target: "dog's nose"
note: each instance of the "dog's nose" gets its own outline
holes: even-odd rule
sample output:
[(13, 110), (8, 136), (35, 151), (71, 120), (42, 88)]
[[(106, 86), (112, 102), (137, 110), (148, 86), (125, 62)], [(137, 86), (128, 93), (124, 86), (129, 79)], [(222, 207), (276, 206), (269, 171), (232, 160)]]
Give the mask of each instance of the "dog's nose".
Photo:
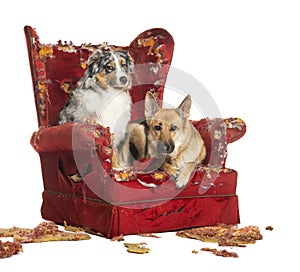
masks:
[(120, 83), (122, 84), (126, 84), (128, 79), (127, 78), (126, 76), (121, 76), (119, 79)]
[(173, 152), (174, 148), (174, 143), (170, 142), (165, 143), (161, 142), (158, 142), (157, 148), (159, 153), (164, 153), (169, 154)]

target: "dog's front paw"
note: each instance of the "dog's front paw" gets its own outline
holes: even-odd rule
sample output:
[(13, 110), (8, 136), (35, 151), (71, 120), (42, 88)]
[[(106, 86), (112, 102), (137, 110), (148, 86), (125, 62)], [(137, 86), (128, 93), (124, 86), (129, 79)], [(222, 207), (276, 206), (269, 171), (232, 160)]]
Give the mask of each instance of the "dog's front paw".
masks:
[(196, 165), (196, 163), (195, 162), (191, 162), (186, 164), (185, 165), (180, 171), (180, 173), (176, 179), (176, 186), (177, 188), (181, 188), (185, 186), (189, 181), (192, 177), (192, 175), (195, 169)]
[(183, 172), (181, 172), (176, 179), (175, 182), (177, 188), (181, 188), (185, 186), (189, 181), (190, 177), (190, 175), (186, 174)]
[(174, 165), (168, 163), (164, 163), (162, 167), (162, 170), (168, 174), (170, 176), (174, 178), (178, 178), (177, 177), (179, 173), (179, 169)]

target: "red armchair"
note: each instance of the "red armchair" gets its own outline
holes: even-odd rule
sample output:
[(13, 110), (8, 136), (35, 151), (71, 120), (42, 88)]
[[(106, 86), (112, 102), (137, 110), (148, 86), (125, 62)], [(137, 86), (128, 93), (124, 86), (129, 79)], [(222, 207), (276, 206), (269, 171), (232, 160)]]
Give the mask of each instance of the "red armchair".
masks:
[[(207, 157), (203, 167), (197, 169), (185, 189), (178, 189), (168, 175), (158, 170), (151, 173), (143, 173), (138, 171), (120, 172), (112, 169), (112, 138), (108, 128), (86, 123), (67, 123), (57, 126), (58, 114), (86, 68), (86, 60), (91, 52), (98, 45), (84, 44), (79, 46), (69, 43), (44, 44), (40, 42), (35, 30), (29, 26), (24, 27), (27, 42), (39, 128), (31, 137), (31, 144), (40, 156), (44, 185), (43, 200), (41, 211), (43, 218), (61, 224), (65, 221), (71, 225), (83, 226), (108, 237), (124, 234), (132, 234), (169, 231), (192, 227), (222, 223), (233, 224), (239, 223), (238, 198), (236, 194), (237, 171), (225, 168), (227, 152), (227, 144), (235, 141), (244, 135), (246, 131), (245, 123), (238, 118), (192, 121), (203, 137), (207, 150)], [(164, 85), (172, 58), (174, 42), (170, 34), (162, 29), (150, 29), (137, 36), (129, 46), (123, 48), (129, 51), (136, 65), (141, 63), (143, 68), (135, 71), (131, 93), (133, 103), (140, 106), (132, 108), (132, 121), (143, 119), (144, 109), (138, 101), (143, 101), (147, 91), (151, 90), (156, 96), (158, 101), (162, 101)], [(136, 84), (139, 82), (147, 82), (147, 84)]]

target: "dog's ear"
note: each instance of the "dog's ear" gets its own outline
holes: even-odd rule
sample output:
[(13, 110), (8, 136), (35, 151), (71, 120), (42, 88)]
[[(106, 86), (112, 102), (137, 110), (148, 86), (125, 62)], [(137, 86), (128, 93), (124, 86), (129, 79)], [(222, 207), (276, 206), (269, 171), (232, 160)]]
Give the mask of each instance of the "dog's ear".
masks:
[(149, 121), (147, 120), (152, 119), (156, 112), (160, 109), (155, 98), (151, 92), (147, 92), (146, 94), (145, 101), (145, 113), (146, 121)]
[(190, 111), (192, 103), (191, 96), (189, 95), (188, 94), (179, 106), (178, 106), (176, 110), (179, 115), (182, 119), (188, 119), (190, 114)]
[(95, 74), (99, 72), (99, 64), (100, 60), (103, 55), (102, 51), (98, 49), (89, 57), (87, 62), (88, 64), (88, 71), (90, 75), (91, 75)]
[(129, 73), (133, 73), (134, 69), (134, 63), (132, 58), (127, 51), (128, 58), (127, 61), (128, 67), (128, 71)]
[(122, 50), (123, 49), (120, 49), (116, 50), (117, 53), (126, 60), (126, 63), (128, 68), (128, 72), (131, 73), (133, 72), (134, 65), (133, 60), (128, 51)]

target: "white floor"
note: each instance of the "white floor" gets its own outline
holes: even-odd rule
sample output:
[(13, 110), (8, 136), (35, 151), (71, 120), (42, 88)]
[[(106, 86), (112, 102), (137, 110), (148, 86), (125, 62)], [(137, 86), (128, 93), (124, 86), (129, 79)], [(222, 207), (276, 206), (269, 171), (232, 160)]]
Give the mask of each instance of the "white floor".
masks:
[[(190, 253), (206, 245), (198, 241), (176, 237), (174, 233), (163, 233), (160, 239), (131, 236), (125, 237), (126, 241), (147, 242), (152, 251), (145, 255), (128, 254), (122, 242), (114, 242), (98, 237), (83, 242), (59, 242), (24, 245), (24, 253), (0, 261), (0, 271), (10, 272), (29, 271), (81, 271), (85, 270), (106, 271), (226, 271), (230, 272), (287, 270), (292, 272), (299, 271), (298, 253), (294, 246), (299, 246), (299, 127), (299, 112), (300, 68), (299, 3), (293, 0), (281, 1), (264, 0), (242, 1), (199, 1), (167, 2), (153, 0), (143, 4), (139, 1), (88, 1), (77, 4), (68, 1), (48, 3), (33, 0), (23, 1), (27, 8), (22, 8), (20, 2), (12, 0), (0, 7), (5, 16), (0, 17), (2, 27), (0, 48), (1, 56), (1, 93), (0, 106), (1, 128), (0, 227), (16, 226), (33, 227), (42, 221), (40, 214), (42, 182), (38, 155), (29, 144), (30, 135), (37, 129), (36, 115), (23, 28), (27, 24), (36, 27), (43, 43), (54, 42), (60, 39), (79, 44), (83, 42), (101, 43), (107, 41), (113, 44), (128, 44), (141, 32), (152, 27), (163, 27), (171, 33), (176, 41), (172, 65), (196, 78), (203, 84), (217, 105), (222, 117), (240, 117), (247, 123), (247, 133), (243, 138), (228, 147), (227, 167), (237, 170), (239, 175), (237, 193), (239, 197), (241, 225), (259, 225), (265, 239), (245, 248), (232, 249), (239, 254), (239, 259), (218, 257), (206, 252)], [(178, 105), (183, 96), (166, 93), (167, 104)], [(180, 92), (190, 93), (189, 82)], [(274, 226), (274, 231), (270, 232), (263, 230), (268, 225)], [(202, 118), (193, 110), (193, 119)], [(207, 99), (199, 103), (207, 106)], [(198, 102), (197, 97), (192, 93), (194, 101)]]
[[(291, 265), (296, 263), (297, 254), (289, 243), (291, 236), (287, 234), (286, 230), (276, 225), (273, 231), (266, 231), (262, 225), (263, 240), (259, 241), (255, 244), (249, 245), (245, 248), (226, 248), (227, 250), (236, 252), (240, 258), (228, 258), (218, 257), (208, 252), (199, 251), (203, 247), (219, 248), (214, 244), (204, 243), (199, 241), (176, 236), (175, 233), (166, 233), (160, 234), (161, 238), (152, 238), (137, 236), (125, 236), (125, 242), (147, 242), (147, 247), (151, 248), (151, 252), (143, 255), (140, 255), (127, 252), (123, 242), (111, 241), (107, 239), (93, 236), (91, 240), (75, 242), (51, 242), (40, 244), (27, 244), (23, 246), (24, 252), (9, 259), (0, 260), (1, 271), (20, 271), (24, 268), (30, 268), (30, 271), (76, 271), (109, 269), (111, 271), (160, 271), (164, 270), (171, 271), (180, 271), (204, 269), (207, 271), (264, 271), (270, 271), (275, 268), (284, 269), (289, 263), (290, 271), (297, 271), (298, 267)], [(200, 252), (197, 254), (191, 253), (194, 249)]]

